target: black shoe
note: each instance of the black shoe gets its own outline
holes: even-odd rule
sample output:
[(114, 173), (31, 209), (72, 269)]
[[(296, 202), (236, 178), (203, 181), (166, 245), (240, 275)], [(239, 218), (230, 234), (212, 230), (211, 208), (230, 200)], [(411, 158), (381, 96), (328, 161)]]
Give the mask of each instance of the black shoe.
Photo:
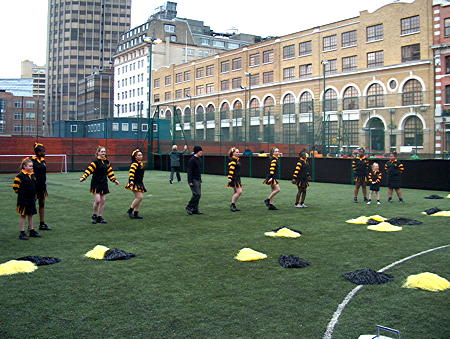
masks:
[(192, 208), (186, 207), (185, 209), (188, 215), (192, 215), (193, 213), (194, 212), (190, 209)]
[(392, 198), (388, 198), (388, 202), (392, 203)]
[(353, 201), (354, 203), (358, 203), (358, 201), (356, 197), (354, 197)]
[(198, 211), (192, 211), (192, 214), (201, 215), (205, 214), (201, 212), (197, 210)]
[(268, 207), (270, 206), (270, 200), (269, 199), (265, 199), (264, 202), (267, 208)]
[(108, 222), (101, 217), (103, 216), (97, 216), (96, 223), (105, 224)]
[(364, 202), (368, 202), (369, 201), (365, 196), (364, 198)]
[(133, 219), (133, 215), (132, 212), (133, 214), (133, 209), (131, 208), (130, 207), (127, 211), (127, 213), (130, 219)]
[(51, 228), (46, 224), (44, 223), (39, 225), (39, 230), (42, 230), (49, 231), (53, 229)]
[(269, 205), (268, 209), (271, 210), (278, 210), (278, 208), (276, 208), (273, 204), (269, 204)]
[(21, 231), (19, 235), (19, 239), (22, 240), (29, 240), (29, 238), (25, 232), (23, 231)]
[(93, 214), (91, 218), (92, 223), (95, 224), (97, 223), (97, 215)]
[(235, 204), (231, 204), (230, 206), (230, 210), (233, 212), (236, 212), (241, 210), (237, 208)]
[(172, 184), (173, 184), (173, 180), (169, 180), (169, 183)]
[(42, 237), (35, 229), (31, 229), (30, 231), (29, 229), (29, 237), (41, 238)]
[(404, 200), (403, 199), (399, 199), (400, 204), (401, 203), (404, 203)]
[(143, 217), (138, 215), (138, 212), (134, 212), (133, 218), (136, 219), (143, 219)]

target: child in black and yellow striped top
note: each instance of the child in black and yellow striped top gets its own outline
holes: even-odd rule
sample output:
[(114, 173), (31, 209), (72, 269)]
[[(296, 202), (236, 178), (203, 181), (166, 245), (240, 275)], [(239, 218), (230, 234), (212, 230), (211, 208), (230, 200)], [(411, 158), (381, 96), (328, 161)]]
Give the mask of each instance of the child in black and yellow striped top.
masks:
[(228, 167), (227, 180), (228, 182), (227, 187), (233, 188), (233, 193), (231, 201), (230, 209), (233, 213), (241, 210), (236, 207), (236, 203), (242, 193), (242, 187), (240, 173), (240, 168), (241, 166), (239, 157), (240, 153), (238, 148), (233, 147), (228, 151), (228, 156), (229, 160), (227, 166)]
[(292, 179), (292, 183), (296, 185), (298, 189), (294, 206), (298, 208), (307, 208), (308, 206), (304, 204), (306, 193), (307, 188), (309, 185), (308, 181), (310, 180), (310, 171), (305, 151), (299, 152), (299, 158), (295, 168)]
[(269, 210), (275, 210), (279, 209), (273, 205), (273, 199), (281, 190), (277, 179), (278, 165), (279, 158), (281, 155), (278, 148), (274, 147), (270, 151), (270, 161), (269, 170), (265, 180), (264, 179), (263, 183), (271, 186), (271, 192), (268, 197), (268, 198), (263, 201)]
[(127, 212), (131, 219), (143, 219), (143, 217), (138, 215), (140, 209), (140, 205), (143, 199), (143, 194), (147, 191), (143, 183), (144, 171), (145, 171), (143, 163), (143, 153), (139, 149), (135, 149), (131, 155), (131, 163), (129, 171), (129, 179), (128, 183), (125, 188), (134, 192), (135, 198)]

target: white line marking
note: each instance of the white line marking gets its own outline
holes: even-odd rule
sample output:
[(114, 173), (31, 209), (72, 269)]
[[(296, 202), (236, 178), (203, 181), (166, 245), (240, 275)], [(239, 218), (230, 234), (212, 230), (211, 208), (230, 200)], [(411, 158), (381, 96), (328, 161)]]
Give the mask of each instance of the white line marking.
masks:
[[(348, 293), (344, 300), (339, 304), (330, 321), (328, 325), (324, 335), (322, 339), (331, 339), (335, 327), (343, 310), (353, 297), (364, 285), (359, 285), (352, 290), (352, 291)], [(397, 265), (414, 258), (418, 256), (448, 247), (450, 247), (450, 244), (448, 244), (431, 249), (420, 252), (397, 261), (377, 271), (379, 272), (383, 272)]]

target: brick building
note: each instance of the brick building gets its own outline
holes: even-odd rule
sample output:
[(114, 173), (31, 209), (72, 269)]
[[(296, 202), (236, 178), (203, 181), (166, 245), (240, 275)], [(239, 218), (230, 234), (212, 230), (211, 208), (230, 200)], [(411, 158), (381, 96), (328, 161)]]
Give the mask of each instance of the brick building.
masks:
[(233, 141), (245, 140), (276, 143), (305, 144), (322, 148), (324, 152), (336, 153), (340, 150), (346, 152), (361, 145), (381, 152), (392, 150), (407, 152), (433, 153), (434, 148), (434, 84), (432, 43), (433, 37), (432, 0), (417, 0), (412, 3), (395, 2), (382, 7), (371, 13), (362, 10), (359, 16), (305, 30), (191, 62), (161, 68), (153, 73), (152, 100), (158, 107), (160, 116), (171, 119), (176, 133), (183, 129), (185, 137), (200, 140)]

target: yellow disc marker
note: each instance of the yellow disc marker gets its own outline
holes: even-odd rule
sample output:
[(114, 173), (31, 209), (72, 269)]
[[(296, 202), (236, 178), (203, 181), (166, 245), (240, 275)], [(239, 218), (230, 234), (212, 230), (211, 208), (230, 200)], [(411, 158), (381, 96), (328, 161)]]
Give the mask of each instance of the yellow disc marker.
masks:
[(0, 265), (0, 276), (5, 275), (10, 275), (20, 273), (30, 273), (34, 271), (38, 268), (35, 264), (29, 261), (11, 260), (5, 263), (1, 264)]
[(431, 291), (441, 291), (445, 290), (450, 289), (450, 283), (447, 279), (443, 278), (436, 274), (428, 272), (424, 272), (416, 275), (412, 275), (408, 276), (406, 281), (403, 286), (405, 288), (417, 288), (426, 290)]
[(92, 250), (87, 252), (84, 256), (93, 259), (100, 260), (104, 259), (105, 252), (109, 250), (109, 248), (102, 245), (97, 245)]
[(236, 260), (243, 261), (252, 261), (259, 260), (267, 258), (267, 255), (263, 253), (255, 251), (255, 250), (248, 248), (242, 248), (235, 257)]

